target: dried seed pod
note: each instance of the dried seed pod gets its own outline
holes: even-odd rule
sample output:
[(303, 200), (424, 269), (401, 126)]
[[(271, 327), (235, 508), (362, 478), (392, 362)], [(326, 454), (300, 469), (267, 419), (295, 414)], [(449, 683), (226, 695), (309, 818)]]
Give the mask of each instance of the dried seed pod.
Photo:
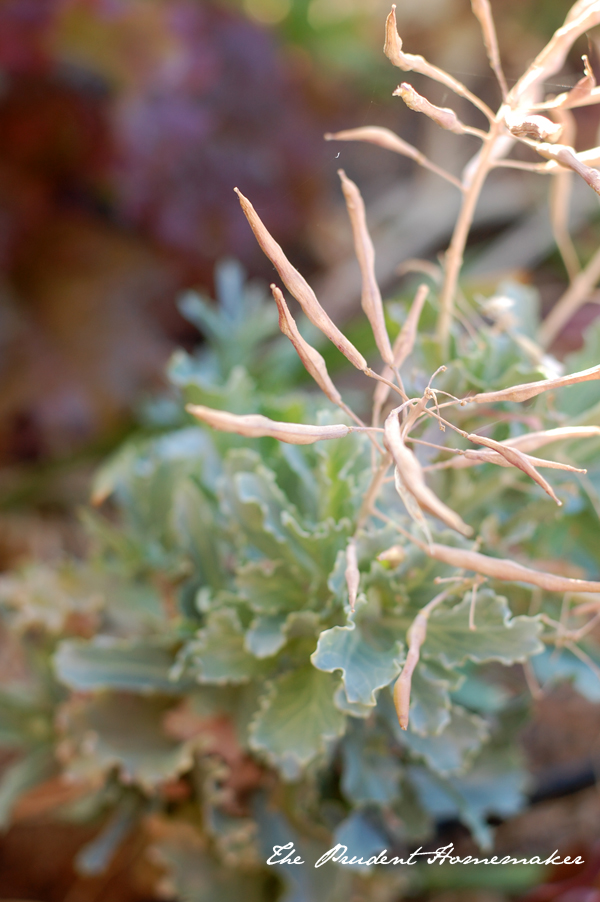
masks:
[(361, 301), (362, 307), (370, 323), (378, 349), (384, 362), (389, 365), (393, 365), (393, 354), (386, 326), (381, 295), (375, 275), (375, 255), (372, 241), (368, 231), (364, 203), (360, 192), (355, 183), (346, 176), (345, 171), (341, 169), (337, 171), (340, 178), (353, 233), (355, 251), (360, 267), (362, 279), (362, 288)]
[(417, 335), (418, 325), (425, 301), (429, 293), (429, 289), (427, 285), (421, 284), (418, 289), (406, 319), (399, 334), (394, 343), (393, 349), (394, 355), (394, 364), (397, 368), (401, 367), (407, 358), (412, 352)]
[(600, 194), (600, 173), (594, 168), (589, 167), (579, 159), (573, 148), (563, 145), (554, 145), (546, 143), (535, 144), (535, 150), (542, 156), (547, 159), (552, 160), (576, 172), (596, 193)]
[(515, 447), (524, 452), (528, 452), (533, 451), (548, 444), (563, 440), (569, 440), (600, 436), (600, 427), (596, 426), (567, 426), (536, 432), (525, 434), (520, 436), (505, 440), (502, 444), (513, 447)]
[(420, 506), (406, 486), (397, 467), (394, 468), (394, 482), (396, 490), (403, 503), (408, 514), (421, 530), (425, 537), (428, 543), (433, 542), (427, 521)]
[(552, 99), (541, 104), (546, 109), (572, 109), (597, 103), (600, 101), (600, 89), (596, 89), (596, 80), (589, 62), (588, 56), (584, 54), (582, 57), (584, 64), (584, 75), (570, 91), (561, 94)]
[(424, 75), (444, 85), (458, 95), (467, 99), (484, 113), (491, 122), (495, 118), (490, 108), (479, 98), (471, 92), (460, 82), (443, 70), (431, 64), (420, 55), (406, 54), (402, 49), (402, 41), (398, 33), (395, 13), (396, 7), (394, 3), (386, 21), (385, 34), (384, 53), (393, 64), (404, 71), (413, 71)]
[(557, 141), (560, 137), (564, 127), (559, 123), (553, 121), (544, 116), (538, 115), (524, 114), (518, 111), (508, 111), (506, 114), (504, 119), (506, 126), (512, 135), (519, 138), (530, 139), (534, 141), (549, 142)]
[(393, 458), (402, 480), (403, 485), (410, 493), (420, 507), (439, 519), (453, 529), (466, 536), (472, 535), (472, 528), (464, 523), (457, 513), (444, 504), (426, 484), (421, 466), (416, 457), (405, 445), (402, 436), (397, 407), (388, 416), (384, 425), (384, 441)]
[[(600, 427), (590, 426), (582, 427), (561, 427), (554, 429), (530, 433), (504, 440), (500, 444), (517, 449), (524, 454), (561, 440), (600, 436)], [(440, 463), (431, 465), (430, 469), (461, 469), (480, 463), (488, 462), (504, 466), (509, 466), (508, 461), (494, 450), (484, 450), (474, 451), (469, 449), (460, 456)], [(553, 468), (585, 473), (587, 471), (554, 461), (534, 457), (529, 459), (535, 467)]]
[(458, 118), (456, 114), (452, 109), (439, 107), (433, 104), (420, 94), (408, 83), (403, 83), (393, 92), (393, 96), (400, 96), (407, 106), (414, 111), (422, 113), (430, 118), (441, 127), (457, 134), (465, 134), (465, 126)]
[[(428, 285), (422, 284), (418, 289), (406, 319), (393, 345), (393, 361), (395, 369), (400, 369), (408, 357), (412, 352), (417, 335), (418, 325), (422, 310), (429, 291)], [(390, 387), (384, 383), (378, 383), (374, 395), (374, 422), (378, 422), (380, 413), (389, 395)], [(392, 369), (387, 367), (382, 374), (386, 379), (391, 380), (394, 374)]]
[(587, 381), (600, 380), (600, 364), (586, 370), (553, 379), (549, 379), (513, 386), (504, 390), (480, 393), (472, 397), (463, 399), (462, 404), (471, 403), (492, 403), (502, 401), (509, 401), (520, 402), (528, 400), (546, 391)]
[(299, 332), (297, 325), (288, 308), (281, 291), (276, 285), (272, 284), (270, 288), (279, 310), (279, 327), (281, 331), (292, 343), (305, 368), (328, 398), (336, 405), (342, 405), (342, 397), (329, 376), (325, 362), (321, 354), (306, 341)]
[(254, 233), (261, 248), (276, 268), (289, 291), (298, 302), (309, 319), (330, 339), (355, 367), (363, 371), (367, 368), (367, 362), (363, 356), (336, 326), (322, 307), (313, 291), (304, 278), (288, 260), (279, 244), (275, 241), (266, 228), (250, 202), (236, 189), (242, 209)]
[(502, 456), (508, 463), (524, 472), (528, 475), (561, 507), (562, 503), (557, 497), (552, 487), (537, 471), (530, 458), (519, 450), (513, 446), (508, 446), (489, 438), (475, 434), (468, 434), (468, 439), (477, 444), (482, 444), (494, 450)]
[(462, 191), (461, 182), (449, 172), (433, 163), (421, 152), (387, 128), (374, 126), (367, 126), (354, 129), (345, 130), (338, 132), (325, 134), (325, 140), (360, 141), (371, 143), (409, 158), (413, 160), (419, 165), (438, 175), (453, 184)]
[(571, 48), (578, 37), (600, 23), (600, 4), (595, 0), (582, 5), (577, 2), (570, 10), (563, 25), (554, 34), (548, 43), (536, 57), (523, 75), (511, 89), (506, 100), (515, 109), (523, 99), (532, 96), (544, 83), (548, 81), (562, 69)]
[(428, 546), (420, 542), (420, 546), (426, 554), (434, 559), (455, 567), (478, 573), (508, 582), (522, 582), (537, 586), (549, 592), (600, 592), (600, 582), (570, 578), (535, 570), (506, 559), (493, 558), (477, 552), (434, 543)]
[(394, 567), (396, 567), (406, 559), (406, 552), (403, 546), (399, 545), (394, 545), (377, 555), (377, 561), (389, 563)]
[(490, 66), (496, 76), (501, 88), (503, 98), (506, 98), (508, 92), (505, 77), (501, 65), (497, 37), (490, 5), (489, 0), (471, 0), (472, 11), (479, 21)]
[[(488, 463), (505, 467), (513, 466), (505, 457), (493, 450), (475, 451), (468, 449), (457, 457), (445, 461), (430, 465), (424, 469), (428, 471), (443, 469), (462, 469), (479, 464)], [(535, 467), (555, 469), (582, 474), (587, 474), (586, 468), (579, 468), (560, 462), (525, 455), (531, 464)]]
[(328, 141), (334, 140), (351, 141), (365, 141), (408, 157), (418, 162), (425, 157), (417, 148), (405, 141), (389, 129), (376, 126), (366, 126), (357, 128), (344, 130), (334, 133), (325, 133), (324, 138)]
[(438, 595), (422, 608), (415, 618), (407, 632), (408, 651), (405, 663), (401, 673), (395, 684), (393, 694), (396, 711), (400, 725), (403, 730), (408, 728), (412, 676), (420, 658), (420, 649), (426, 639), (428, 620), (432, 611), (448, 597), (449, 591), (447, 590)]
[(237, 415), (200, 405), (187, 404), (185, 410), (199, 420), (206, 423), (216, 429), (227, 432), (232, 432), (249, 437), (272, 437), (286, 443), (295, 444), (311, 444), (319, 440), (342, 438), (352, 431), (352, 427), (339, 424), (324, 426), (308, 425), (274, 421), (261, 415)]
[(350, 610), (354, 611), (356, 602), (360, 579), (360, 575), (358, 567), (356, 544), (354, 539), (350, 539), (346, 549), (346, 562), (345, 577), (349, 595)]

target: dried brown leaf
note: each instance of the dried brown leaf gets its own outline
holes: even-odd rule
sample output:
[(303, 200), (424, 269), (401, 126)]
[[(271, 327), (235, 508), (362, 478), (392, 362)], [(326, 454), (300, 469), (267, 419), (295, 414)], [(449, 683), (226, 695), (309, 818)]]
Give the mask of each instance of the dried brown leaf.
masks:
[(330, 339), (354, 366), (363, 371), (368, 367), (364, 357), (335, 325), (319, 302), (314, 292), (303, 277), (288, 260), (279, 244), (275, 241), (266, 228), (250, 202), (236, 189), (242, 209), (253, 231), (262, 250), (274, 265), (287, 288), (299, 303), (307, 317)]
[(274, 421), (261, 415), (238, 415), (200, 405), (187, 404), (186, 410), (199, 420), (218, 430), (235, 433), (249, 437), (272, 437), (284, 442), (294, 444), (311, 444), (320, 440), (341, 438), (351, 432), (353, 428), (340, 424), (321, 426), (300, 424)]
[(342, 397), (329, 376), (325, 362), (321, 354), (306, 341), (299, 332), (297, 325), (288, 308), (282, 293), (276, 285), (272, 284), (270, 287), (279, 310), (279, 326), (281, 331), (292, 343), (305, 368), (328, 398), (336, 405), (342, 405)]
[(384, 362), (389, 365), (393, 365), (393, 354), (386, 326), (381, 295), (375, 275), (375, 254), (373, 245), (367, 226), (365, 208), (361, 194), (355, 183), (347, 177), (341, 168), (338, 172), (340, 178), (353, 233), (355, 251), (360, 267), (362, 279), (361, 303), (372, 329), (378, 349)]
[(384, 441), (394, 460), (404, 486), (410, 493), (420, 507), (439, 519), (451, 528), (466, 536), (472, 535), (472, 528), (464, 523), (458, 514), (442, 502), (426, 484), (421, 466), (413, 452), (405, 446), (402, 436), (397, 407), (388, 416), (384, 425)]

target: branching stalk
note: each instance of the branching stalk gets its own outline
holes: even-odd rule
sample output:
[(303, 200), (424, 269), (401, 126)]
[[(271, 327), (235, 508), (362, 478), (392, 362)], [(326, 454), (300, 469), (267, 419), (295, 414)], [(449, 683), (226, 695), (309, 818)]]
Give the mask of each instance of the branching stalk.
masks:
[(486, 178), (493, 165), (494, 144), (502, 129), (501, 119), (496, 118), (492, 124), (480, 152), (476, 168), (469, 186), (465, 191), (450, 245), (446, 253), (445, 264), (445, 276), (440, 299), (440, 308), (437, 329), (437, 334), (443, 358), (448, 356), (450, 331), (452, 323), (455, 297), (466, 245), (476, 207)]

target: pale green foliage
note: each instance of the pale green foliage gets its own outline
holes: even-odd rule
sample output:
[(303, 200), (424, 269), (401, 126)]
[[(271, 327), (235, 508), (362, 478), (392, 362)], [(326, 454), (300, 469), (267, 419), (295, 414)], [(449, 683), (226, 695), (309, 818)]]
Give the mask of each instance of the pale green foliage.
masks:
[[(370, 445), (362, 434), (303, 448), (213, 432), (180, 419), (160, 434), (141, 434), (110, 459), (96, 478), (96, 494), (110, 499), (119, 516), (86, 513), (96, 550), (89, 562), (53, 572), (28, 571), (0, 582), (3, 619), (18, 635), (23, 674), (0, 693), (0, 742), (22, 754), (0, 783), (0, 816), (5, 823), (23, 791), (60, 769), (82, 781), (88, 799), (56, 813), (84, 819), (111, 811), (114, 824), (82, 857), (81, 868), (99, 868), (134, 823), (150, 811), (164, 815), (159, 845), (181, 899), (274, 899), (279, 883), (263, 868), (273, 844), (292, 840), (309, 863), (339, 840), (361, 853), (409, 844), (430, 834), (439, 818), (460, 817), (483, 845), (492, 841), (487, 816), (512, 814), (523, 803), (524, 774), (514, 738), (527, 697), (495, 686), (486, 664), (509, 665), (532, 658), (542, 679), (569, 676), (582, 688), (598, 679), (569, 652), (542, 655), (542, 622), (527, 614), (532, 589), (492, 583), (477, 592), (474, 632), (468, 628), (471, 592), (459, 589), (432, 613), (414, 677), (409, 731), (400, 731), (390, 691), (406, 655), (406, 632), (419, 610), (439, 591), (432, 580), (454, 573), (372, 519), (355, 532), (362, 494), (370, 478)], [(340, 413), (314, 395), (290, 389), (297, 378), (296, 361), (274, 335), (273, 305), (242, 293), (229, 305), (226, 291), (218, 308), (188, 297), (184, 305), (212, 341), (195, 357), (178, 354), (171, 368), (172, 381), (186, 400), (299, 421), (336, 420)], [(594, 578), (600, 565), (597, 543), (586, 535), (594, 510), (571, 474), (556, 473), (557, 492), (570, 499), (563, 512), (550, 515), (552, 502), (520, 472), (487, 466), (435, 475), (436, 490), (479, 528), (488, 554), (525, 552), (567, 558), (573, 549), (564, 536), (578, 535), (576, 561)], [(457, 395), (542, 375), (511, 336), (490, 328), (473, 339), (457, 334), (454, 359), (438, 385)], [(306, 868), (279, 873), (285, 900), (312, 902), (348, 898), (365, 874), (329, 866), (321, 872)], [(423, 386), (439, 361), (426, 327), (412, 358), (410, 389)], [(361, 583), (355, 613), (350, 612), (344, 574), (346, 541), (355, 533)], [(587, 385), (569, 388), (579, 419), (598, 399)], [(392, 486), (380, 498), (380, 508), (411, 528)], [(179, 779), (188, 790), (187, 800), (167, 806), (160, 787)], [(521, 421), (492, 416), (490, 429), (498, 438), (520, 431)], [(405, 557), (395, 568), (375, 560), (380, 551), (400, 542)], [(253, 775), (240, 795), (228, 779), (253, 759)], [(395, 874), (374, 875), (384, 899), (386, 882), (393, 897)], [(547, 400), (538, 397), (527, 413), (546, 419)], [(458, 410), (462, 428), (471, 429), (478, 411)], [(423, 464), (440, 458), (436, 450), (423, 448)], [(279, 372), (276, 395), (265, 360)], [(583, 445), (572, 445), (572, 460), (583, 460)], [(550, 411), (552, 422), (569, 422), (569, 415)], [(440, 433), (433, 423), (425, 435), (434, 442)], [(548, 599), (546, 609), (556, 615), (557, 599)], [(241, 291), (231, 268), (224, 275)]]

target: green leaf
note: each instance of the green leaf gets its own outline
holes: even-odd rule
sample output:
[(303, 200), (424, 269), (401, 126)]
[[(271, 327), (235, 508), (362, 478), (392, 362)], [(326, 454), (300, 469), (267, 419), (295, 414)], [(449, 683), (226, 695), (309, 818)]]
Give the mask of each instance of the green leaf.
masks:
[(215, 589), (223, 588), (225, 580), (220, 561), (221, 555), (217, 539), (218, 535), (212, 507), (198, 484), (190, 479), (186, 479), (175, 491), (172, 510), (173, 526), (181, 546), (191, 557), (198, 571), (198, 576), (201, 581)]
[(467, 713), (464, 709), (454, 706), (450, 710), (450, 720), (441, 733), (433, 736), (420, 736), (409, 728), (404, 734), (404, 741), (413, 755), (424, 760), (433, 771), (443, 775), (460, 773), (465, 771), (474, 756), (488, 738), (488, 729), (484, 720), (476, 715)]
[[(220, 483), (223, 509), (229, 520), (239, 525), (248, 543), (272, 560), (287, 560), (294, 568), (299, 566), (311, 575), (318, 569), (310, 557), (296, 541), (294, 531), (287, 528), (289, 522), (295, 522), (298, 513), (292, 506), (276, 484), (275, 474), (261, 463), (260, 456), (248, 450), (230, 451), (225, 462), (225, 475)], [(290, 518), (284, 523), (283, 518), (284, 513)]]
[(256, 562), (251, 562), (239, 568), (236, 577), (236, 583), (239, 590), (248, 601), (252, 609), (262, 615), (271, 616), (300, 609), (306, 606), (311, 585), (306, 576), (299, 568), (291, 566), (286, 562), (280, 561), (261, 560)]
[(444, 775), (430, 773), (419, 767), (408, 767), (409, 778), (416, 787), (420, 798), (425, 807), (436, 819), (441, 820), (459, 817), (472, 832), (479, 845), (485, 848), (491, 848), (492, 833), (486, 821), (491, 816), (506, 818), (514, 815), (522, 808), (525, 801), (524, 791), (527, 783), (527, 774), (515, 746), (515, 729), (498, 733), (480, 752), (466, 773), (452, 776), (451, 781)]
[(189, 769), (192, 763), (192, 755), (188, 747), (168, 737), (161, 728), (165, 715), (173, 705), (172, 699), (156, 696), (147, 697), (123, 693), (105, 693), (88, 698), (74, 697), (62, 707), (61, 726), (68, 738), (64, 758), (65, 770), (75, 778), (96, 781), (100, 775), (106, 775), (112, 768), (117, 767), (124, 782), (135, 782), (148, 792), (154, 791), (158, 785)]
[[(540, 655), (535, 657), (532, 663), (537, 679), (544, 685), (551, 685), (566, 680), (571, 681), (578, 692), (590, 701), (596, 703), (600, 701), (600, 677), (590, 666), (575, 655), (568, 649), (564, 648), (560, 649), (548, 648)], [(600, 657), (596, 649), (588, 648), (586, 652), (599, 667), (600, 665)]]
[(334, 696), (334, 702), (338, 710), (353, 717), (365, 719), (371, 716), (373, 712), (373, 707), (357, 703), (353, 703), (349, 702), (343, 685), (342, 683), (337, 689)]
[(439, 657), (449, 667), (461, 664), (468, 659), (481, 663), (495, 660), (507, 665), (524, 660), (543, 651), (544, 647), (539, 638), (543, 628), (538, 617), (519, 616), (513, 618), (506, 599), (489, 590), (479, 590), (477, 597), (475, 616), (476, 630), (469, 630), (469, 614), (472, 594), (467, 594), (461, 603), (450, 609), (440, 608), (433, 612), (429, 620), (426, 639), (423, 648), (423, 654)]
[(422, 736), (412, 731), (410, 720), (407, 732), (400, 728), (391, 691), (381, 692), (378, 701), (378, 711), (390, 728), (398, 743), (408, 749), (412, 757), (425, 761), (428, 767), (437, 773), (444, 775), (464, 772), (474, 756), (489, 737), (489, 731), (485, 721), (476, 715), (467, 713), (464, 709), (454, 705), (450, 709), (450, 720), (438, 735)]
[(167, 869), (169, 897), (176, 897), (184, 902), (238, 902), (242, 899), (246, 902), (261, 902), (268, 897), (268, 882), (270, 875), (265, 869), (240, 869), (222, 864), (210, 853), (202, 836), (192, 825), (181, 820), (165, 819), (160, 825), (160, 837), (155, 845)]
[[(600, 402), (600, 381), (588, 381), (560, 389), (556, 393), (556, 405), (558, 409), (566, 412), (571, 417), (580, 415)], [(583, 370), (597, 365), (600, 360), (600, 323), (596, 319), (586, 330), (584, 334), (584, 344), (581, 349), (567, 356), (565, 360), (566, 372), (571, 373)]]
[(365, 727), (360, 721), (351, 720), (349, 729), (341, 744), (343, 767), (341, 786), (347, 800), (356, 805), (372, 803), (388, 807), (399, 793), (399, 782), (402, 770), (399, 761), (390, 754), (388, 736), (380, 730)]
[[(452, 702), (480, 714), (492, 714), (502, 710), (510, 699), (510, 693), (502, 686), (484, 679), (480, 672), (481, 668), (477, 668), (472, 665), (465, 665), (466, 673), (460, 685), (451, 690)], [(536, 661), (544, 655), (534, 657)]]
[[(319, 519), (324, 520), (330, 518), (337, 520), (344, 518), (353, 519), (360, 506), (366, 485), (365, 481), (369, 479), (370, 475), (367, 469), (370, 444), (365, 435), (352, 435), (341, 439), (318, 443), (315, 448), (318, 459), (315, 475), (319, 493)], [(338, 422), (344, 422), (344, 418), (330, 411), (320, 411), (316, 422), (320, 424)]]
[(99, 636), (90, 641), (80, 640), (67, 640), (60, 643), (53, 659), (54, 668), (58, 680), (74, 691), (95, 691), (105, 689), (118, 689), (130, 692), (175, 694), (184, 692), (191, 684), (179, 681), (169, 677), (174, 660), (173, 647), (161, 640), (132, 641), (115, 639), (107, 636)]
[[(359, 810), (352, 813), (336, 827), (334, 834), (334, 843), (340, 843), (347, 847), (347, 856), (350, 860), (354, 857), (366, 861), (372, 856), (376, 856), (385, 849), (388, 841), (385, 834), (370, 812)], [(358, 871), (368, 870), (365, 864), (344, 864), (343, 868)]]
[(333, 699), (337, 681), (334, 677), (322, 673), (308, 665), (287, 673), (275, 679), (270, 685), (261, 702), (261, 706), (250, 727), (250, 744), (255, 750), (264, 752), (269, 760), (278, 767), (286, 779), (294, 780), (308, 763), (325, 750), (329, 742), (342, 734), (346, 718), (335, 706)]
[(186, 671), (194, 673), (199, 682), (221, 685), (228, 683), (243, 683), (265, 675), (265, 665), (246, 649), (244, 631), (235, 610), (229, 607), (212, 609), (207, 615), (206, 626), (197, 633), (195, 639), (188, 642), (181, 653), (181, 660)]
[(284, 627), (287, 619), (285, 614), (279, 614), (268, 616), (261, 616), (255, 619), (246, 633), (244, 644), (247, 650), (260, 659), (273, 656), (286, 644), (287, 638), (284, 632)]
[(375, 692), (387, 685), (399, 674), (404, 658), (402, 642), (396, 637), (400, 631), (397, 625), (381, 622), (364, 614), (366, 603), (359, 600), (356, 611), (348, 616), (348, 626), (336, 626), (322, 633), (311, 659), (315, 667), (326, 672), (341, 670), (345, 692), (349, 702), (374, 706), (376, 702)]
[(447, 668), (440, 662), (432, 659), (420, 660), (413, 674), (411, 687), (410, 722), (412, 732), (422, 736), (431, 735), (437, 735), (442, 732), (449, 722), (451, 705), (450, 698), (450, 691), (457, 688), (464, 678), (461, 674), (454, 670)]

